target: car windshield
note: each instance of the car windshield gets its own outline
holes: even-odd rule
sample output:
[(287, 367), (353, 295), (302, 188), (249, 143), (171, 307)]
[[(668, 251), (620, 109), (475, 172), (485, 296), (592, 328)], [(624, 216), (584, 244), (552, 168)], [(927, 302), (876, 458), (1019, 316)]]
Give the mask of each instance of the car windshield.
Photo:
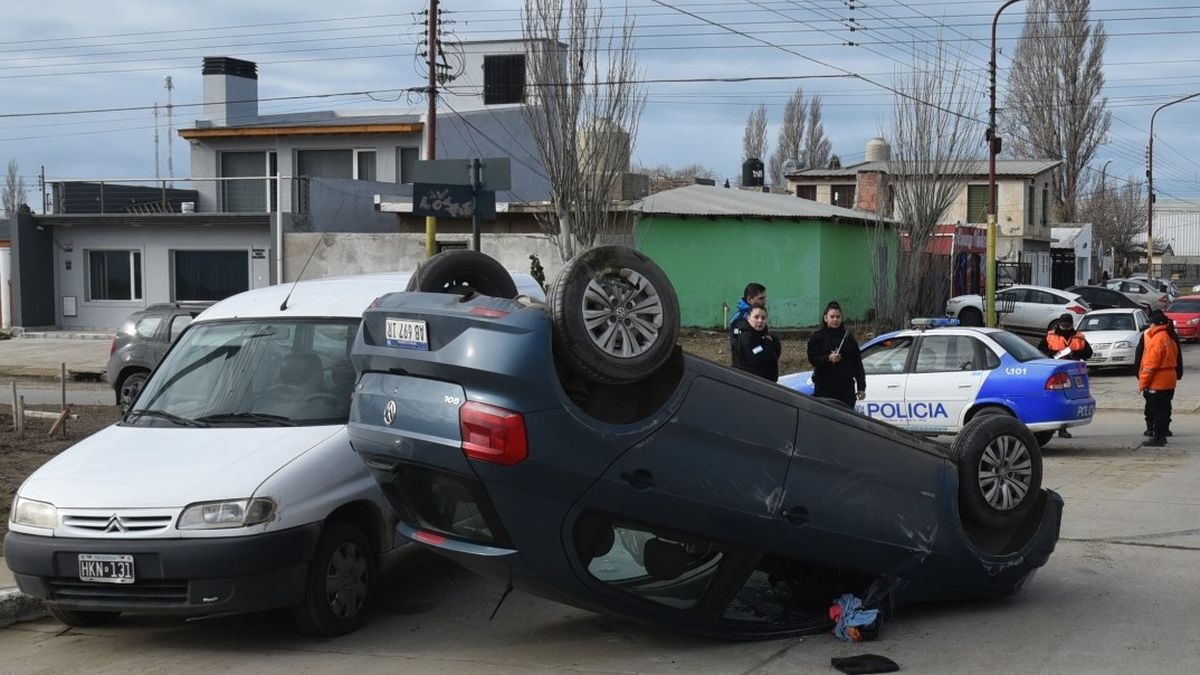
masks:
[(1200, 313), (1200, 299), (1181, 299), (1173, 302), (1166, 308), (1165, 312), (1178, 313)]
[(1124, 314), (1110, 314), (1086, 315), (1079, 328), (1084, 331), (1136, 331), (1135, 321), (1132, 314), (1126, 313)]
[(355, 373), (348, 357), (359, 323), (357, 319), (330, 320), (236, 321), (195, 324), (188, 329), (146, 385), (124, 422), (143, 426), (277, 426), (343, 424), (347, 421)]
[(1019, 362), (1025, 362), (1045, 357), (1041, 352), (1020, 337), (1006, 331), (997, 331), (989, 333), (989, 336), (1001, 346), (1008, 353)]

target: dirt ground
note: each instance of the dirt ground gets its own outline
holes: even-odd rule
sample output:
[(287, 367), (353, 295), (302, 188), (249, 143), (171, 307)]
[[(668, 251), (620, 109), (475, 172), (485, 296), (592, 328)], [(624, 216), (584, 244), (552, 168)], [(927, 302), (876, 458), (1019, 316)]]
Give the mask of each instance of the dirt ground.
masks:
[[(687, 329), (681, 337), (680, 343), (684, 350), (688, 352), (723, 365), (730, 365), (730, 352), (727, 332)], [(779, 369), (780, 375), (810, 369), (806, 354), (807, 343), (810, 333), (806, 331), (771, 331), (781, 342), (782, 348)], [(861, 334), (856, 333), (863, 342)]]

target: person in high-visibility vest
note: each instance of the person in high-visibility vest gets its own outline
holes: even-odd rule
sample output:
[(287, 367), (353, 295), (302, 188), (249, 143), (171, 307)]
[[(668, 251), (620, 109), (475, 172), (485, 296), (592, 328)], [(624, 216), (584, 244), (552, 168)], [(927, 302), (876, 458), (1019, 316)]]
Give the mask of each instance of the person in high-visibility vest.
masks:
[[(1068, 313), (1063, 313), (1040, 342), (1038, 346), (1039, 351), (1051, 358), (1085, 361), (1092, 356), (1093, 351), (1083, 332), (1075, 330), (1073, 315)], [(1058, 430), (1058, 437), (1071, 439), (1071, 435), (1064, 426)]]
[(1161, 447), (1167, 443), (1173, 398), (1178, 379), (1176, 367), (1179, 361), (1179, 346), (1172, 337), (1167, 325), (1169, 320), (1164, 313), (1156, 311), (1151, 317), (1151, 325), (1144, 335), (1144, 351), (1138, 374), (1138, 387), (1145, 400), (1145, 417), (1150, 422), (1152, 438), (1143, 445), (1153, 447)]

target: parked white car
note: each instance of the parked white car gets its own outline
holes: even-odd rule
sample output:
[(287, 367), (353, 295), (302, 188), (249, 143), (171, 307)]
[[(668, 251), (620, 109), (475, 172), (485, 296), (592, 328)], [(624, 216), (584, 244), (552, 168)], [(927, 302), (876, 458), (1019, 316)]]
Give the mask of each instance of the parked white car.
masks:
[[(73, 626), (106, 623), (127, 611), (199, 617), (288, 606), (303, 632), (331, 636), (352, 631), (361, 623), (381, 566), (394, 560), (401, 547), (392, 506), (350, 445), (346, 427), (356, 375), (349, 357), (366, 306), (383, 294), (405, 289), (410, 274), (399, 273), (318, 280), (257, 289), (228, 298), (203, 312), (183, 332), (141, 390), (122, 420), (67, 449), (34, 472), (17, 491), (5, 545), (5, 559), (23, 593), (42, 599), (56, 619)], [(513, 274), (518, 290), (541, 300), (545, 296), (531, 276)]]
[(1171, 302), (1173, 296), (1168, 292), (1157, 289), (1150, 283), (1143, 279), (1112, 279), (1106, 285), (1107, 287), (1120, 292), (1141, 305), (1147, 308), (1147, 311), (1162, 310)]
[[(1078, 317), (1086, 313), (1090, 308), (1085, 300), (1076, 293), (1040, 286), (1020, 285), (1003, 289), (996, 293), (997, 309), (1008, 310), (998, 312), (998, 327), (1012, 331), (1042, 334), (1065, 313)], [(976, 294), (951, 297), (946, 303), (946, 317), (959, 318), (960, 324), (967, 326), (983, 326), (984, 320), (982, 296)]]
[(1146, 313), (1139, 309), (1115, 308), (1088, 312), (1078, 323), (1078, 329), (1083, 332), (1093, 350), (1093, 356), (1087, 360), (1088, 367), (1116, 366), (1121, 367), (1132, 367), (1134, 363), (1135, 351), (1142, 333), (1150, 324)]

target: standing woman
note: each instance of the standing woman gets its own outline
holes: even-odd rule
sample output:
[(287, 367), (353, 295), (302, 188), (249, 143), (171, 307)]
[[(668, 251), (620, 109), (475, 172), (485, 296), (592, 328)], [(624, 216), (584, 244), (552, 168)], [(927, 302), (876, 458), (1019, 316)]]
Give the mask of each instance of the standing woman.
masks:
[(732, 357), (734, 367), (774, 382), (778, 380), (778, 364), (781, 351), (781, 344), (769, 331), (767, 323), (767, 309), (760, 305), (751, 307), (745, 320), (747, 325), (737, 336), (737, 341)]
[(854, 407), (854, 402), (865, 397), (866, 381), (858, 344), (852, 335), (845, 329), (841, 307), (835, 300), (827, 304), (822, 316), (822, 327), (810, 338), (807, 349), (808, 357), (814, 368), (812, 378), (814, 386), (814, 396), (836, 399), (850, 407)]

